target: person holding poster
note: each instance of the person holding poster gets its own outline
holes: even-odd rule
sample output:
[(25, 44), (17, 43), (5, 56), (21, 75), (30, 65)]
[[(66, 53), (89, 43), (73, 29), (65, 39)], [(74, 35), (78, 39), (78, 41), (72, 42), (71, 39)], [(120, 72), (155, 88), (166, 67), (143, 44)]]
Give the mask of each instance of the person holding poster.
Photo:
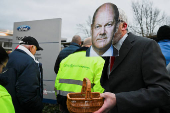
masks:
[[(110, 57), (106, 58), (100, 82), (102, 86), (105, 90), (105, 93), (101, 93), (101, 97), (105, 97), (103, 106), (99, 110), (93, 113), (109, 113), (107, 112), (114, 113), (162, 113), (159, 108), (168, 108), (168, 105), (170, 105), (170, 77), (166, 69), (165, 59), (158, 44), (154, 40), (147, 38), (135, 35), (127, 31), (127, 23), (124, 19), (120, 18), (121, 14), (119, 11), (119, 26), (117, 31), (113, 38), (113, 45), (119, 52), (119, 56), (116, 56), (113, 66), (110, 73), (108, 72)], [(110, 10), (113, 10), (113, 6), (116, 7), (113, 3), (105, 3), (96, 10), (95, 14), (103, 13), (100, 18), (106, 17), (106, 13), (108, 15), (110, 12), (114, 16), (114, 12)], [(105, 20), (99, 22), (106, 26)], [(102, 25), (98, 24), (100, 25), (95, 27), (96, 28)], [(111, 18), (113, 19), (108, 21), (112, 21), (115, 19)]]

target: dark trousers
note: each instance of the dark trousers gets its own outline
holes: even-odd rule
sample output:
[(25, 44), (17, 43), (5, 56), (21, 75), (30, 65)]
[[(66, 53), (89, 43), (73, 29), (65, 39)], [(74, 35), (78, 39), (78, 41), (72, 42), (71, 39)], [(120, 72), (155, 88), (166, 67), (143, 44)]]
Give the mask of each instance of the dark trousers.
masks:
[(60, 109), (62, 112), (63, 113), (69, 113), (68, 109), (67, 108), (67, 103), (66, 105), (67, 97), (65, 96), (57, 95), (57, 102), (59, 105)]

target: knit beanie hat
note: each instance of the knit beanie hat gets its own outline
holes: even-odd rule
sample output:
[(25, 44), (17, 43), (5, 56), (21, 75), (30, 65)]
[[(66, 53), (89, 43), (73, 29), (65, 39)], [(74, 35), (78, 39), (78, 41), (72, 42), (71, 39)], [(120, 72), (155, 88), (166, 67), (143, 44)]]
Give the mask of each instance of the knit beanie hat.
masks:
[(170, 39), (170, 26), (164, 25), (165, 26), (161, 26), (158, 31), (157, 34), (157, 39), (160, 40), (166, 39)]

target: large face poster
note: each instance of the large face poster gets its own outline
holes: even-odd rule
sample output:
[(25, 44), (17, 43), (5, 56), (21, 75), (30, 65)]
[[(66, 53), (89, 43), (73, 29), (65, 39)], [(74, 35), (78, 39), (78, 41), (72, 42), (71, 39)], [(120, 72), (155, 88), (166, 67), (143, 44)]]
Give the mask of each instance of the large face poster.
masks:
[(86, 52), (86, 56), (113, 56), (113, 51), (115, 50), (112, 45), (112, 41), (116, 40), (116, 38), (114, 38), (114, 36), (117, 30), (118, 26), (118, 22), (119, 14), (117, 6), (113, 4), (106, 3), (98, 8), (95, 12), (93, 16), (93, 18), (91, 28), (92, 45)]

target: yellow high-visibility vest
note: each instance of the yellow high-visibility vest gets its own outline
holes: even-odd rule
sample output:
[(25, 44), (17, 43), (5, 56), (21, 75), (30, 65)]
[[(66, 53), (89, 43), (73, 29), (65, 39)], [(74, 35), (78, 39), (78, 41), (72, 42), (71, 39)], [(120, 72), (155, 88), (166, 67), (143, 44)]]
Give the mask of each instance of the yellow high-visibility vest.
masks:
[(0, 86), (0, 112), (5, 113), (15, 113), (14, 107), (12, 101), (11, 96), (5, 88), (1, 85)]
[(86, 57), (86, 51), (81, 51), (71, 54), (67, 57), (61, 61), (60, 66), (55, 82), (55, 87), (57, 90), (57, 94), (59, 94), (63, 96), (65, 96), (69, 93), (74, 92), (74, 93), (79, 92), (81, 92), (83, 80), (83, 78), (88, 78), (91, 82), (92, 92), (98, 92), (103, 93), (104, 90), (100, 84), (100, 80), (104, 64), (104, 62), (105, 62), (103, 58), (99, 56), (100, 57)]

